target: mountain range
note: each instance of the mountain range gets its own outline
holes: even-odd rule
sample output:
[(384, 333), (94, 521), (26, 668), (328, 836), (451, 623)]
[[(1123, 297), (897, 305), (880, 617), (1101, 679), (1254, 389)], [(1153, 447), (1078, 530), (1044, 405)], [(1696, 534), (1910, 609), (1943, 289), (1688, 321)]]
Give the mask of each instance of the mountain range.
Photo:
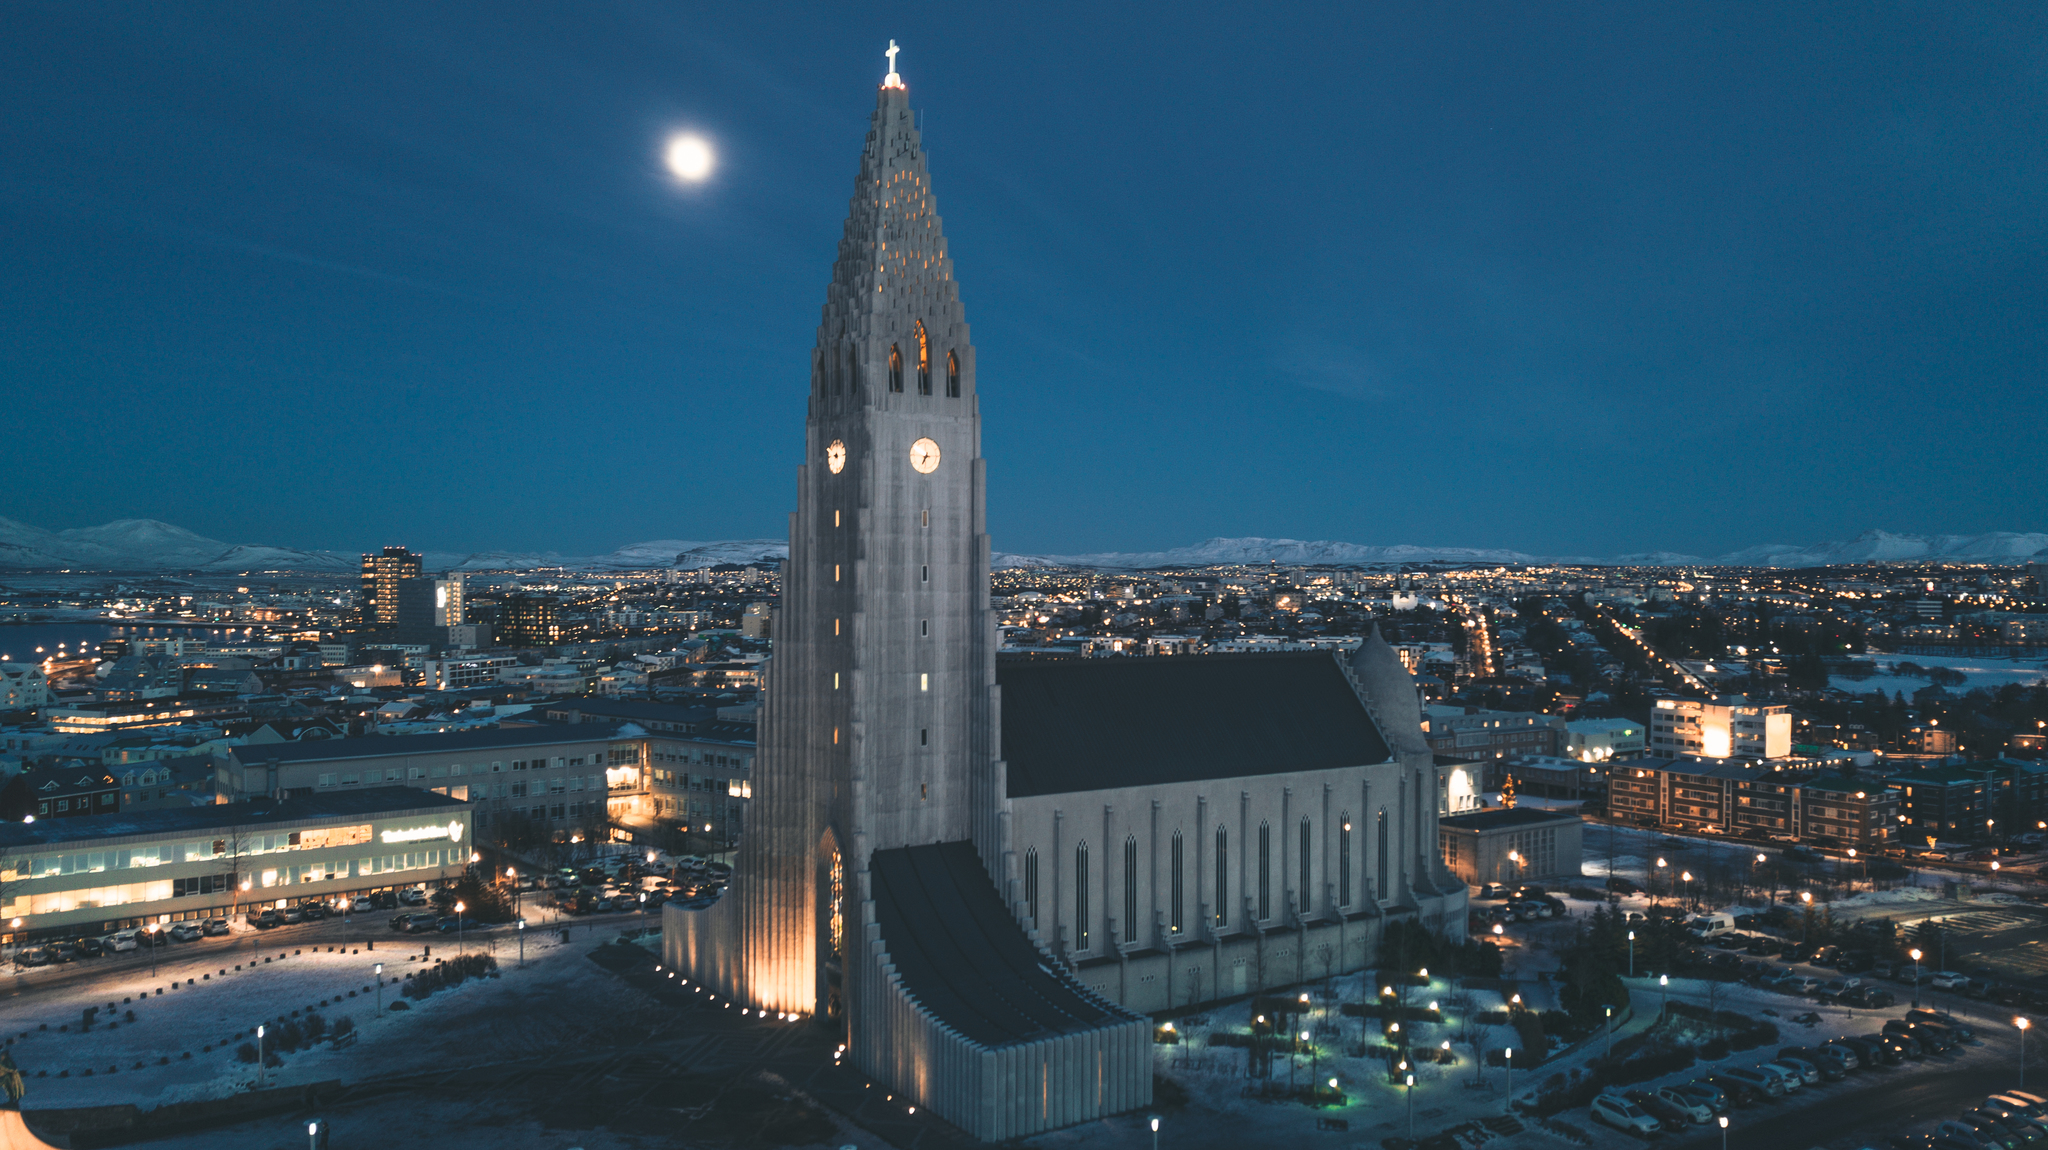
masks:
[[(1603, 557), (1539, 555), (1504, 549), (1375, 545), (1253, 537), (1211, 539), (1197, 545), (1161, 551), (1052, 555), (994, 554), (996, 567), (1073, 566), (1131, 569), (1238, 564), (1379, 566), (1422, 563), (1758, 566), (1793, 567), (1946, 559), (1986, 563), (2018, 563), (2048, 550), (2048, 533), (1995, 532), (1977, 535), (1911, 535), (1872, 530), (1849, 540), (1804, 545), (1764, 544), (1714, 557), (1658, 552)], [(220, 542), (160, 521), (129, 518), (94, 527), (50, 531), (0, 517), (0, 569), (60, 569), (242, 571), (256, 570), (355, 571), (361, 562), (357, 553)], [(787, 557), (787, 542), (779, 539), (708, 541), (665, 539), (632, 544), (598, 557), (554, 553), (425, 551), (426, 569), (476, 571), (561, 567), (582, 570), (694, 569), (724, 564), (768, 564)]]

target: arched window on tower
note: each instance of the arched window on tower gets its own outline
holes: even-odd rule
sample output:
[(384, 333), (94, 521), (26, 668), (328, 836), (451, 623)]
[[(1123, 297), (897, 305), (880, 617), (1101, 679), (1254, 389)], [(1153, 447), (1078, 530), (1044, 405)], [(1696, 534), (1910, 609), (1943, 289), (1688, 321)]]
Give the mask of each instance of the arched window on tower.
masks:
[(1027, 913), (1035, 930), (1038, 926), (1039, 916), (1039, 862), (1037, 849), (1033, 847), (1026, 852), (1024, 871), (1024, 887)]
[(1341, 816), (1339, 848), (1339, 887), (1338, 898), (1339, 906), (1347, 908), (1351, 905), (1351, 852), (1352, 828), (1348, 813)]
[(897, 346), (892, 344), (889, 355), (889, 391), (899, 393), (903, 391), (903, 362), (900, 350)]
[(1083, 841), (1076, 847), (1076, 950), (1083, 951), (1088, 950), (1090, 937), (1089, 868), (1089, 848)]
[(1229, 872), (1228, 868), (1229, 838), (1227, 829), (1219, 825), (1216, 831), (1215, 870), (1215, 900), (1214, 921), (1217, 928), (1227, 927), (1229, 920)]
[(960, 397), (959, 365), (956, 353), (950, 350), (947, 355), (947, 374), (946, 395), (950, 398), (956, 398)]
[(1374, 892), (1376, 898), (1383, 901), (1389, 897), (1388, 878), (1389, 863), (1388, 830), (1389, 821), (1386, 809), (1382, 806), (1377, 812), (1375, 829), (1376, 847), (1376, 873)]
[(1309, 817), (1303, 816), (1299, 823), (1298, 865), (1299, 869), (1299, 887), (1298, 906), (1300, 913), (1308, 914), (1316, 901), (1313, 896), (1311, 865), (1311, 825)]
[(1170, 917), (1169, 924), (1171, 933), (1178, 935), (1184, 931), (1184, 845), (1182, 832), (1177, 828), (1171, 838), (1170, 905)]
[(1258, 834), (1257, 879), (1258, 883), (1257, 900), (1259, 920), (1264, 921), (1271, 918), (1270, 877), (1271, 832), (1269, 822), (1262, 821)]
[(917, 340), (917, 371), (918, 393), (927, 396), (932, 394), (931, 362), (929, 342), (922, 320), (915, 322), (915, 333)]
[(1134, 836), (1127, 836), (1123, 854), (1124, 922), (1123, 938), (1126, 942), (1139, 940), (1140, 936), (1138, 905), (1137, 858), (1137, 845)]

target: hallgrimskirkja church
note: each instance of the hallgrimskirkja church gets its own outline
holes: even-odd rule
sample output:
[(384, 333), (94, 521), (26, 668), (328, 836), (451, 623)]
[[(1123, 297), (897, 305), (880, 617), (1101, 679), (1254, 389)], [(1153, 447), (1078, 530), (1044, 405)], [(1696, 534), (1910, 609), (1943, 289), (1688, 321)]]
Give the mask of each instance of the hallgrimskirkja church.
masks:
[(1085, 659), (1002, 659), (993, 611), (975, 356), (919, 136), (893, 56), (875, 106), (812, 357), (805, 438), (746, 829), (727, 894), (706, 909), (664, 908), (664, 962), (723, 998), (841, 1029), (848, 1059), (881, 1085), (982, 1139), (1000, 1141), (1142, 1107), (1152, 1101), (1153, 1037), (1150, 1014), (1367, 967), (1386, 923), (1407, 920), (1462, 938), (1467, 889), (1440, 864), (1436, 836), (1445, 784), (1424, 741), (1414, 681), (1377, 634), (1355, 651)]

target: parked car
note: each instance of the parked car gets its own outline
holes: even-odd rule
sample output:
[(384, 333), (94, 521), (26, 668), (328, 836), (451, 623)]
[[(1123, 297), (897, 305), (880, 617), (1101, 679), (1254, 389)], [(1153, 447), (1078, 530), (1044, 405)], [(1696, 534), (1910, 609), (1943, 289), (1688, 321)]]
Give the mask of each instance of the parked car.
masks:
[(173, 942), (188, 942), (198, 940), (204, 936), (203, 926), (190, 922), (180, 922), (172, 925), (166, 932), (167, 937)]
[(102, 943), (105, 950), (111, 952), (128, 951), (137, 950), (141, 946), (140, 930), (128, 929), (115, 932), (104, 937)]
[(1864, 1064), (1862, 1054), (1857, 1046), (1843, 1039), (1836, 1039), (1822, 1043), (1817, 1051), (1824, 1056), (1832, 1056), (1845, 1071), (1859, 1070)]
[(297, 924), (305, 921), (305, 913), (303, 908), (299, 906), (291, 906), (281, 912), (281, 921), (286, 924)]
[[(1650, 1094), (1648, 1098), (1637, 1100), (1662, 1121), (1669, 1119), (1665, 1124), (1674, 1128), (1685, 1124), (1702, 1125), (1712, 1122), (1714, 1115), (1713, 1107), (1701, 1095), (1685, 1093), (1679, 1087), (1665, 1087)], [(1664, 1110), (1651, 1107), (1652, 1101), (1660, 1105)]]
[(1787, 1076), (1778, 1074), (1768, 1074), (1754, 1068), (1740, 1067), (1728, 1067), (1720, 1069), (1715, 1076), (1715, 1081), (1728, 1081), (1745, 1087), (1758, 1097), (1775, 1098), (1784, 1096), (1787, 1092)]
[(258, 930), (274, 929), (283, 922), (277, 910), (271, 908), (247, 916), (247, 920)]
[(75, 940), (72, 944), (78, 957), (99, 957), (105, 953), (105, 947), (100, 939), (91, 937), (82, 937)]
[[(463, 927), (461, 916), (451, 915), (446, 915), (435, 920), (433, 928), (441, 933), (456, 933)], [(422, 918), (434, 918), (430, 914)]]
[(1929, 980), (1933, 989), (1948, 990), (1960, 989), (1968, 979), (1962, 973), (1950, 971), (1940, 971), (1933, 974)]
[(1782, 1083), (1784, 1094), (1792, 1094), (1803, 1088), (1807, 1084), (1804, 1072), (1798, 1068), (1791, 1065), (1777, 1062), (1764, 1062), (1755, 1068), (1758, 1073), (1777, 1077)]
[(1809, 995), (1819, 988), (1820, 980), (1814, 977), (1793, 973), (1780, 978), (1772, 988), (1782, 993), (1798, 996)]
[(409, 888), (398, 893), (398, 899), (400, 903), (407, 906), (418, 907), (425, 906), (428, 901), (428, 895), (425, 890), (418, 888)]
[[(1814, 1068), (1823, 1079), (1834, 1080), (1844, 1077), (1854, 1067), (1845, 1064), (1846, 1055), (1838, 1050), (1827, 1050), (1805, 1047), (1786, 1047), (1780, 1049), (1777, 1060)], [(1808, 1078), (1810, 1085), (1815, 1079)]]
[(1850, 1005), (1870, 1009), (1882, 1009), (1896, 1004), (1896, 996), (1891, 991), (1876, 987), (1866, 985), (1853, 988), (1840, 1000)]
[(1766, 1065), (1790, 1070), (1799, 1078), (1801, 1085), (1818, 1085), (1825, 1076), (1816, 1061), (1794, 1056), (1786, 1056), (1782, 1054)]
[(1594, 1099), (1591, 1105), (1591, 1114), (1595, 1120), (1618, 1129), (1644, 1135), (1656, 1134), (1661, 1128), (1657, 1120), (1637, 1105), (1624, 1097), (1612, 1095), (1600, 1095)]
[(17, 953), (16, 960), (18, 964), (27, 967), (38, 967), (50, 964), (52, 960), (48, 947), (29, 947), (21, 950)]
[(1974, 1030), (1967, 1024), (1957, 1019), (1948, 1012), (1924, 1008), (1913, 1008), (1906, 1013), (1905, 1020), (1911, 1022), (1923, 1022), (1936, 1024), (1954, 1032), (1965, 1041), (1974, 1040)]
[(2048, 1105), (2044, 1105), (2038, 1096), (2029, 1096), (2017, 1091), (2009, 1091), (2001, 1094), (1988, 1097), (1983, 1105), (1985, 1109), (2003, 1112), (2010, 1115), (2039, 1120), (2048, 1120)]
[(223, 936), (231, 933), (231, 925), (226, 918), (212, 918), (205, 921), (202, 927), (203, 933), (208, 936)]
[(1689, 1082), (1665, 1088), (1686, 1098), (1695, 1100), (1705, 1105), (1715, 1114), (1727, 1113), (1732, 1104), (1728, 1094), (1720, 1087), (1706, 1079), (1695, 1079)]
[(1963, 1112), (1961, 1119), (1967, 1124), (1978, 1126), (1987, 1123), (1996, 1125), (2016, 1138), (2022, 1147), (2037, 1147), (2048, 1140), (2048, 1131), (2037, 1123), (2024, 1117), (1995, 1113), (1983, 1108)]
[(1657, 1121), (1661, 1129), (1670, 1130), (1680, 1129), (1693, 1124), (1693, 1107), (1680, 1105), (1662, 1098), (1655, 1092), (1637, 1089), (1624, 1092), (1626, 1099), (1641, 1108)]
[(319, 921), (328, 918), (331, 913), (330, 908), (323, 902), (308, 902), (301, 905), (300, 909), (305, 920), (310, 921)]
[[(1978, 1139), (1987, 1146), (1996, 1147), (2000, 1150), (2020, 1150), (2023, 1142), (2016, 1133), (1989, 1118), (1974, 1118), (1966, 1112), (1958, 1122), (1972, 1131)], [(1944, 1128), (1950, 1124), (1944, 1123)]]

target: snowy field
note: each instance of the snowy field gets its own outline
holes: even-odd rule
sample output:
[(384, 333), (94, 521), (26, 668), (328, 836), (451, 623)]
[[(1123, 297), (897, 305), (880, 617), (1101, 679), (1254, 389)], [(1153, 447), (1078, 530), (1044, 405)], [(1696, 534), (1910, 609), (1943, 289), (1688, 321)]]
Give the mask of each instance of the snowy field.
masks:
[(1930, 685), (1930, 679), (1890, 674), (1890, 669), (1895, 663), (1910, 662), (1924, 668), (1941, 667), (1962, 673), (1968, 679), (1961, 687), (1949, 689), (1959, 692), (1980, 688), (1995, 689), (2010, 683), (2029, 684), (2048, 678), (2048, 665), (2038, 658), (2025, 660), (1964, 657), (1881, 655), (1874, 657), (1878, 673), (1866, 679), (1830, 676), (1830, 688), (1856, 694), (1866, 694), (1872, 690), (1882, 690), (1888, 695), (1902, 691), (1909, 699), (1915, 691)]
[[(207, 955), (169, 958), (152, 978), (148, 969), (30, 992), (0, 1004), (0, 1035), (12, 1040), (11, 1053), (28, 1078), (30, 1109), (129, 1103), (146, 1108), (173, 1102), (222, 1096), (257, 1084), (258, 1068), (235, 1058), (238, 1045), (254, 1041), (253, 1028), (315, 1011), (330, 1024), (346, 1016), (361, 1033), (356, 1043), (339, 1051), (326, 1044), (281, 1056), (284, 1065), (264, 1072), (267, 1085), (384, 1075), (449, 1056), (453, 1041), (458, 1063), (475, 1060), (474, 1035), (443, 1033), (439, 1018), (489, 997), (525, 999), (528, 991), (607, 977), (583, 957), (595, 940), (580, 933), (569, 947), (552, 931), (528, 931), (525, 969), (517, 969), (515, 940), (504, 934), (469, 939), (467, 950), (496, 954), (503, 978), (496, 981), (471, 981), (392, 1012), (404, 975), (429, 967), (418, 940), (380, 938), (378, 950), (280, 946), (235, 954), (225, 970)], [(458, 953), (453, 939), (425, 938), (438, 959)], [(84, 1009), (98, 1006), (100, 1018), (90, 1032), (79, 1032)], [(375, 963), (384, 963), (383, 1016), (379, 1018)]]

